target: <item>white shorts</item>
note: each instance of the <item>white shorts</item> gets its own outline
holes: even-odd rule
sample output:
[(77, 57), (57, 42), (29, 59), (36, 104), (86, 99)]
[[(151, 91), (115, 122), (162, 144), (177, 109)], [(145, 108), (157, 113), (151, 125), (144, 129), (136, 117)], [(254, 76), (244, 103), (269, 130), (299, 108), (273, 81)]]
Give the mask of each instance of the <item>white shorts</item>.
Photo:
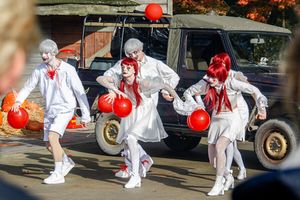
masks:
[(58, 115), (54, 118), (49, 118), (45, 117), (44, 120), (44, 136), (43, 140), (45, 141), (49, 141), (48, 137), (50, 131), (58, 133), (60, 135), (60, 139), (63, 136), (65, 131), (68, 124), (72, 118), (74, 114), (74, 112), (67, 112), (69, 113), (65, 113), (57, 114)]

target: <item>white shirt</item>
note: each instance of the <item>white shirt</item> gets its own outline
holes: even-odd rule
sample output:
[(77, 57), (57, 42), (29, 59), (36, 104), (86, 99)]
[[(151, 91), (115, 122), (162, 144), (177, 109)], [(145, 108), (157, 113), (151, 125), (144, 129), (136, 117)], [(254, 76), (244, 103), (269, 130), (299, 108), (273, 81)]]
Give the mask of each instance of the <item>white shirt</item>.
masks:
[(45, 111), (45, 117), (55, 118), (57, 114), (61, 113), (74, 112), (76, 105), (76, 98), (78, 102), (82, 113), (82, 122), (87, 122), (91, 121), (88, 101), (81, 81), (78, 76), (74, 67), (62, 61), (53, 80), (47, 76), (47, 67), (45, 63), (40, 64), (33, 72), (19, 93), (17, 97), (16, 102), (21, 103), (26, 99), (31, 92), (38, 84), (40, 91), (42, 95), (45, 99), (46, 104)]
[[(142, 62), (140, 62), (141, 66), (139, 71), (138, 78), (142, 79), (160, 77), (163, 79), (164, 83), (168, 84), (174, 89), (177, 85), (180, 79), (176, 72), (169, 67), (167, 65), (160, 61), (151, 57), (145, 55), (145, 56)], [(111, 68), (107, 70), (104, 74), (104, 76), (108, 76), (112, 77), (119, 82), (122, 78), (121, 61), (119, 61)], [(151, 95), (151, 96), (156, 106), (158, 103), (158, 93), (155, 93)], [(164, 90), (161, 92), (164, 93), (168, 94), (168, 92)]]

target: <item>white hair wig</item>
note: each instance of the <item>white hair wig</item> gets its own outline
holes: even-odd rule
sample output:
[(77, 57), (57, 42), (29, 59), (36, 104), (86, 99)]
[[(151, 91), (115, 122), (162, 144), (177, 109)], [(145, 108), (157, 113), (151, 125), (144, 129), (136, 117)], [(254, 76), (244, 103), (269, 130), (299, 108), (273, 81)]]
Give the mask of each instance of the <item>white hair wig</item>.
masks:
[(128, 57), (130, 53), (135, 52), (133, 51), (143, 50), (143, 43), (139, 40), (135, 38), (130, 38), (132, 39), (128, 39), (124, 45), (124, 52), (127, 57)]
[(40, 53), (50, 53), (54, 55), (57, 55), (58, 53), (58, 47), (56, 43), (52, 40), (48, 39), (46, 39), (42, 41), (39, 46)]

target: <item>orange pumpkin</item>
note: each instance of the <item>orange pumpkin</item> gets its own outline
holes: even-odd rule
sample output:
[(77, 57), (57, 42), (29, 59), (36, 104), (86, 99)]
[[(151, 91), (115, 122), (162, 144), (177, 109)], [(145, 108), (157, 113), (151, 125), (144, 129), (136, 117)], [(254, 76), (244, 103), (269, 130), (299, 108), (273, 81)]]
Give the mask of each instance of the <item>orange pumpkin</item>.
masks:
[(3, 104), (6, 104), (13, 105), (16, 99), (16, 95), (18, 95), (13, 93), (15, 92), (8, 92), (3, 101)]
[(7, 112), (9, 112), (12, 106), (8, 104), (3, 104), (2, 107), (2, 111)]
[(41, 131), (43, 128), (43, 123), (41, 123), (37, 121), (35, 121), (29, 120), (25, 128), (28, 130), (35, 131)]
[(2, 126), (3, 122), (3, 118), (1, 110), (0, 112), (0, 126)]

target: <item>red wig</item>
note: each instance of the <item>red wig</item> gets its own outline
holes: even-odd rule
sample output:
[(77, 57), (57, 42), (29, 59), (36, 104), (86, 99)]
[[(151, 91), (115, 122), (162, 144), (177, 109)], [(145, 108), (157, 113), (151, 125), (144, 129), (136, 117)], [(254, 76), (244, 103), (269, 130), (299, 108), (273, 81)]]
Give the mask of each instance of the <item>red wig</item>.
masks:
[[(215, 109), (217, 102), (218, 102), (217, 112), (218, 114), (221, 110), (223, 102), (224, 102), (225, 106), (226, 107), (232, 111), (232, 108), (229, 100), (227, 95), (226, 86), (224, 85), (219, 94), (217, 92), (215, 88), (210, 86), (209, 85), (209, 89), (204, 99), (204, 102), (208, 105), (208, 109), (211, 110)], [(225, 83), (226, 79), (227, 79), (230, 67), (227, 69), (225, 61), (219, 57), (215, 56), (212, 61), (212, 62), (209, 66), (206, 73), (208, 77), (216, 78), (221, 82)], [(229, 65), (227, 65), (227, 66), (231, 66)]]
[(230, 70), (231, 66), (231, 60), (228, 54), (224, 52), (222, 53), (216, 54), (212, 59), (212, 63), (224, 63), (227, 70), (228, 71)]
[[(136, 80), (137, 75), (138, 77), (139, 67), (137, 61), (131, 58), (124, 58), (121, 62), (121, 66), (126, 65), (133, 66), (135, 72), (134, 76), (135, 75), (134, 81), (132, 87), (136, 100), (137, 104), (136, 106), (138, 107), (140, 104), (142, 100), (142, 98), (139, 92), (139, 86)], [(120, 83), (120, 91), (124, 92), (125, 86), (125, 82), (123, 78)]]

